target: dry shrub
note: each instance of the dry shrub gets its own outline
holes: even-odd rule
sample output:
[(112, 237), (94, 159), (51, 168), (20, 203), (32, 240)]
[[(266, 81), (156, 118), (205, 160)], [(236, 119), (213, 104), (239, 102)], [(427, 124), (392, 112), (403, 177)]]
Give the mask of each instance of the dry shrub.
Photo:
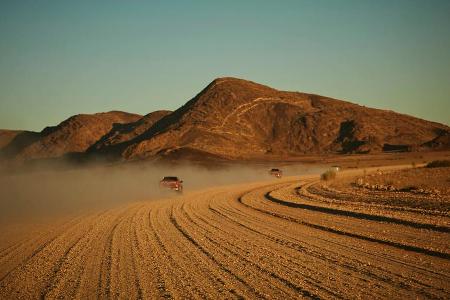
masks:
[(328, 181), (328, 180), (332, 180), (336, 178), (336, 172), (332, 170), (329, 170), (327, 171), (322, 174), (321, 175), (321, 180)]
[(394, 185), (394, 181), (392, 180), (387, 180), (386, 183), (388, 185)]
[(420, 189), (417, 186), (413, 185), (408, 185), (404, 187), (399, 190), (403, 192), (408, 192)]
[(450, 167), (450, 160), (436, 160), (427, 164), (426, 167), (429, 168), (447, 167)]

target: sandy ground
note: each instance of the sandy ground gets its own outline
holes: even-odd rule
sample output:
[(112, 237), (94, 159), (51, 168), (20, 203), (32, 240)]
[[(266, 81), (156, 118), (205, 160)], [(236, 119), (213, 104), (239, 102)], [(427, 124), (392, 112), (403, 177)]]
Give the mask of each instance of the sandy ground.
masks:
[(399, 170), (388, 170), (384, 171), (381, 169), (370, 174), (364, 174), (364, 171), (357, 176), (341, 176), (332, 182), (322, 184), (309, 187), (308, 190), (315, 192), (329, 198), (340, 199), (350, 202), (359, 202), (365, 204), (371, 203), (394, 208), (398, 210), (421, 210), (429, 214), (431, 210), (436, 214), (450, 216), (450, 167), (437, 168), (415, 167), (410, 168)]
[[(277, 299), (318, 298), (373, 299), (450, 298), (450, 218), (447, 214), (419, 208), (395, 207), (382, 203), (349, 201), (339, 198), (338, 186), (324, 186), (318, 179), (318, 175), (305, 177), (292, 177), (266, 182), (210, 188), (156, 201), (129, 203), (116, 208), (59, 221), (53, 226), (44, 223), (39, 230), (29, 230), (26, 234), (2, 233), (0, 253), (0, 299), (67, 298), (200, 298), (217, 299), (246, 298)], [(357, 176), (359, 171), (348, 171), (348, 175)]]

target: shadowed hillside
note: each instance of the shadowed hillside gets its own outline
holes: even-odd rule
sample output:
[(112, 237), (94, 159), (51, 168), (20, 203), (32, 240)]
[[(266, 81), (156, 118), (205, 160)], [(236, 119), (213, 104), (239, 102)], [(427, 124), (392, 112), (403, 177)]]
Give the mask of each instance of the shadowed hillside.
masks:
[[(429, 142), (449, 132), (448, 126), (389, 111), (369, 108), (348, 102), (306, 93), (279, 91), (269, 87), (244, 80), (233, 78), (220, 78), (215, 80), (196, 96), (182, 107), (158, 121), (148, 131), (110, 150), (125, 159), (138, 159), (156, 156), (170, 156), (175, 153), (190, 152), (198, 152), (232, 159), (239, 158), (251, 158), (269, 155), (282, 158), (294, 155), (331, 153), (367, 153), (385, 151), (412, 151), (430, 147)], [(439, 147), (448, 149), (448, 143)], [(108, 148), (103, 148), (104, 153), (108, 152)]]
[(33, 132), (23, 132), (15, 136), (9, 144), (3, 148), (2, 152), (5, 157), (19, 161), (23, 161), (33, 159), (50, 158), (59, 157), (68, 153), (75, 153), (84, 152), (90, 146), (111, 130), (116, 124), (134, 122), (142, 117), (139, 115), (116, 111), (93, 114), (82, 114), (70, 117), (56, 126), (47, 127), (39, 133)]
[(0, 130), (0, 150), (11, 142), (15, 137), (23, 132), (24, 131), (16, 130)]
[(142, 134), (152, 127), (157, 121), (171, 113), (171, 111), (162, 110), (160, 111), (151, 112), (138, 120), (134, 122), (129, 123), (117, 124), (105, 135), (87, 150), (89, 152), (101, 152), (103, 149), (111, 147), (117, 144), (120, 144), (129, 141)]

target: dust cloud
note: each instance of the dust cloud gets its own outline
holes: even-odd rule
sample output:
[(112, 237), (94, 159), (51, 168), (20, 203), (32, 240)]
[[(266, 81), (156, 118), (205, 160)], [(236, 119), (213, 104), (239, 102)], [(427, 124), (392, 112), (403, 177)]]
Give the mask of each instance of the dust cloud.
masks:
[(255, 181), (275, 180), (267, 174), (271, 167), (282, 167), (285, 176), (302, 175), (317, 172), (320, 167), (308, 165), (294, 165), (282, 166), (271, 164), (239, 164), (221, 165), (214, 168), (194, 165), (160, 165), (148, 163), (136, 163), (111, 166), (101, 166), (78, 168), (59, 168), (59, 170), (51, 170), (44, 168), (27, 172), (4, 172), (0, 174), (0, 215), (1, 223), (13, 220), (28, 219), (35, 219), (70, 215), (111, 208), (128, 202), (139, 201), (150, 201), (158, 199), (177, 196), (176, 192), (159, 188), (159, 181), (165, 176), (177, 176), (183, 181), (184, 191), (189, 192), (209, 187)]

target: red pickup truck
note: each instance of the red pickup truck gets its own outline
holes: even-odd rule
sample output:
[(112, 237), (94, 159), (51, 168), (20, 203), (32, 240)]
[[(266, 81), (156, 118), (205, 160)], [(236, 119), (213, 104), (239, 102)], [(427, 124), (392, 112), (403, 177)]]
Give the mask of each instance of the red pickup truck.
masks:
[(281, 178), (282, 176), (282, 171), (280, 169), (274, 168), (270, 170), (269, 173), (269, 174), (278, 178)]
[(180, 192), (183, 190), (183, 186), (182, 183), (184, 182), (177, 177), (173, 176), (165, 176), (160, 182), (160, 187), (168, 188), (174, 190), (178, 192)]

